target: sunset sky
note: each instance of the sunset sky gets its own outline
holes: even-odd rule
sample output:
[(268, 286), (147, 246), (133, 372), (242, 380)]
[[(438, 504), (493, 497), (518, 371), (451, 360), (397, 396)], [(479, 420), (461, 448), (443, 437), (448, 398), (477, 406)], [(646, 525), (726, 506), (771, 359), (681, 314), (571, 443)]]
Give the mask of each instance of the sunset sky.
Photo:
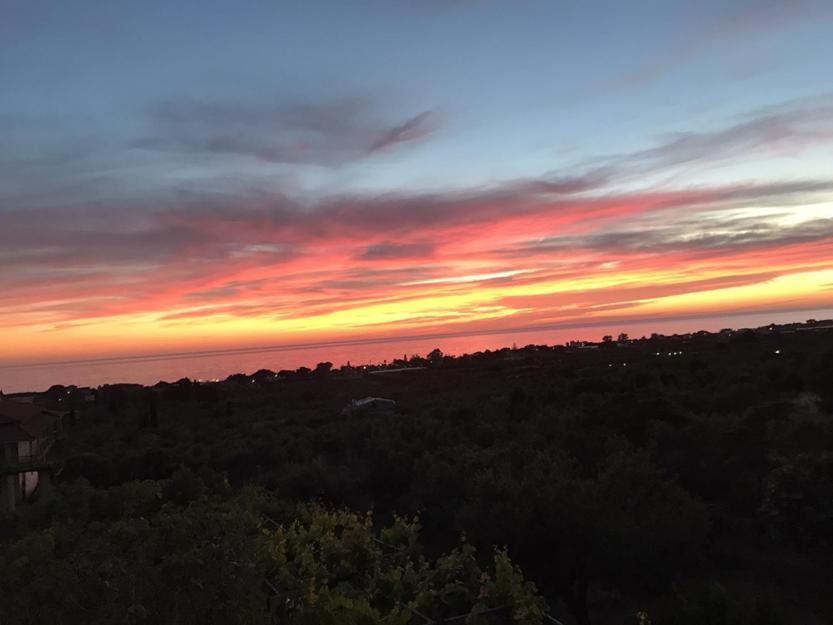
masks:
[(16, 363), (307, 342), (594, 323), (613, 331), (624, 323), (688, 319), (750, 313), (833, 309), (833, 3), (828, 0), (684, 2), (541, 0), (391, 0), (59, 2), (0, 0), (0, 363)]

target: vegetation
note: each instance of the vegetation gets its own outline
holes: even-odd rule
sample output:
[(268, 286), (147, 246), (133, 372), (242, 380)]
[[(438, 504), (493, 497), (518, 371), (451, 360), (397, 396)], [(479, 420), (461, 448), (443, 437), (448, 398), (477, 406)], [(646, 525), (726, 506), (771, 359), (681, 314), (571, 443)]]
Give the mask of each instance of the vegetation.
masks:
[(503, 611), (519, 624), (539, 623), (545, 604), (502, 549), (495, 551), (491, 567), (480, 567), (473, 546), (463, 545), (433, 560), (426, 558), (419, 543), (419, 522), (396, 518), (391, 525), (375, 531), (371, 517), (312, 505), (300, 507), (280, 524), (267, 513), (271, 506), (269, 496), (250, 490), (227, 501), (200, 498), (183, 507), (166, 502), (158, 482), (135, 482), (106, 495), (114, 506), (111, 518), (80, 525), (67, 518), (47, 529), (31, 532), (11, 545), (3, 557), (4, 622), (17, 623), (317, 623), (410, 623), (415, 615), (432, 621), (451, 615), (466, 614), (468, 623), (488, 623), (487, 615)]
[[(50, 493), (4, 522), (6, 542), (0, 556), (0, 623), (428, 623), (459, 616), (458, 623), (541, 623), (547, 614), (563, 622), (757, 625), (828, 622), (833, 610), (824, 582), (833, 576), (833, 335), (829, 331), (789, 332), (769, 330), (635, 340), (611, 337), (592, 348), (532, 346), (451, 359), (439, 352), (390, 365), (402, 372), (330, 367), (234, 376), (220, 383), (179, 382), (147, 388), (123, 385), (100, 388), (95, 402), (75, 403), (61, 470)], [(352, 398), (384, 396), (397, 400), (397, 411), (341, 411)]]

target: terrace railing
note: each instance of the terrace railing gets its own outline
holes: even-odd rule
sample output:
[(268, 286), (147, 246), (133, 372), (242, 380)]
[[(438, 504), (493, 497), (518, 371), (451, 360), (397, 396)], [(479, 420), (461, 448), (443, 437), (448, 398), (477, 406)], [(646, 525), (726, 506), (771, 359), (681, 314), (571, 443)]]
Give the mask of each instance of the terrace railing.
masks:
[(34, 471), (51, 468), (53, 463), (49, 459), (49, 453), (57, 439), (53, 434), (49, 436), (38, 439), (38, 449), (36, 453), (25, 455), (17, 455), (13, 453), (11, 457), (7, 457), (8, 451), (4, 454), (0, 455), (0, 474), (19, 473)]

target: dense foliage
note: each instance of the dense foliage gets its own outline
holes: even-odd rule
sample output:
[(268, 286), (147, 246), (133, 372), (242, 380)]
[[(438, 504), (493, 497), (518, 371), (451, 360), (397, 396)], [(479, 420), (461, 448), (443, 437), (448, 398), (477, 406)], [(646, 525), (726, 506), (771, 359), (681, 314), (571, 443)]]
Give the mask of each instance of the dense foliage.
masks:
[(166, 501), (157, 482), (135, 482), (107, 494), (122, 507), (108, 522), (74, 523), (69, 519), (46, 529), (32, 532), (10, 545), (0, 561), (5, 601), (1, 608), (4, 623), (188, 623), (407, 624), (421, 614), (424, 621), (463, 615), (470, 624), (490, 623), (489, 614), (505, 613), (519, 625), (539, 623), (545, 604), (502, 549), (495, 551), (491, 567), (480, 567), (473, 546), (464, 544), (433, 560), (426, 558), (419, 542), (419, 523), (398, 518), (389, 526), (374, 530), (371, 516), (313, 506), (301, 506), (281, 524), (273, 519), (275, 505), (267, 495), (250, 490), (231, 499), (201, 498), (183, 507)]
[[(61, 472), (51, 493), (6, 523), (8, 540), (0, 565), (4, 588), (14, 600), (0, 604), (0, 623), (147, 622), (416, 623), (462, 615), (474, 622), (539, 623), (546, 612), (566, 622), (756, 625), (825, 622), (833, 613), (823, 580), (833, 578), (833, 336), (827, 331), (786, 333), (775, 331), (605, 342), (596, 349), (530, 347), (452, 359), (438, 354), (395, 364), (422, 368), (390, 373), (324, 366), (312, 370), (234, 376), (221, 383), (180, 382), (148, 388), (124, 385), (101, 388), (95, 403), (75, 405)], [(364, 395), (395, 398), (397, 411), (341, 411), (350, 400)], [(527, 583), (505, 549), (537, 586)]]

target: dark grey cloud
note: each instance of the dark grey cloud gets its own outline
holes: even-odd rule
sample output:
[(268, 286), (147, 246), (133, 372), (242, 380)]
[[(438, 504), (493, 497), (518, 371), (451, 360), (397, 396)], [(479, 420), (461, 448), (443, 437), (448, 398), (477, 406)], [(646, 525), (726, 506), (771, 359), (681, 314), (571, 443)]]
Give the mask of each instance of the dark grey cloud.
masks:
[[(604, 192), (622, 182), (637, 182), (648, 176), (675, 174), (683, 166), (718, 167), (729, 162), (777, 157), (793, 157), (808, 150), (829, 146), (833, 141), (833, 92), (813, 97), (794, 100), (735, 119), (733, 123), (714, 130), (678, 132), (659, 137), (652, 147), (625, 153), (601, 155), (574, 164), (557, 174), (507, 183), (488, 191), (492, 199), (521, 195), (529, 199), (537, 195), (574, 195)], [(762, 201), (780, 200), (787, 195), (796, 195), (802, 186), (810, 193), (813, 185), (825, 186), (828, 182), (800, 180), (794, 183), (782, 182), (767, 184), (738, 185), (723, 191), (741, 196), (753, 194)], [(565, 170), (573, 175), (564, 175)]]
[(700, 252), (713, 252), (723, 250), (734, 252), (758, 248), (772, 248), (816, 241), (833, 240), (833, 219), (814, 219), (789, 226), (759, 218), (744, 218), (731, 220), (719, 219), (691, 221), (683, 221), (668, 227), (633, 230), (612, 231), (584, 236), (562, 236), (548, 237), (519, 247), (506, 253), (513, 256), (527, 256), (531, 254), (583, 249), (604, 252), (613, 256), (623, 252), (640, 252), (665, 253), (677, 251)]
[(368, 151), (372, 153), (392, 147), (402, 143), (419, 140), (431, 133), (436, 124), (436, 114), (432, 111), (424, 111), (417, 114), (401, 123), (390, 128), (386, 131), (375, 141), (370, 146)]
[(742, 119), (733, 124), (713, 131), (681, 132), (664, 137), (653, 147), (625, 154), (604, 156), (592, 160), (584, 165), (606, 174), (609, 178), (641, 176), (660, 172), (684, 165), (699, 164), (715, 166), (732, 159), (747, 160), (764, 157), (791, 156), (813, 147), (829, 144), (833, 138), (833, 97), (826, 96), (819, 99), (797, 102)]
[[(816, 180), (697, 189), (693, 188), (665, 193), (661, 191), (610, 194), (602, 187), (585, 186), (584, 178), (578, 178), (575, 183), (561, 178), (556, 185), (547, 180), (519, 182), (470, 191), (426, 194), (388, 194), (376, 196), (346, 196), (329, 198), (307, 210), (293, 211), (281, 207), (266, 209), (261, 216), (265, 226), (307, 237), (321, 237), (345, 235), (355, 236), (384, 234), (410, 237), (419, 232), (429, 233), (455, 227), (469, 227), (511, 217), (535, 214), (558, 215), (573, 221), (589, 221), (597, 215), (625, 217), (646, 212), (649, 206), (654, 210), (685, 210), (713, 208), (740, 208), (754, 204), (801, 203), (820, 193), (833, 190), (833, 182)], [(233, 229), (236, 218), (230, 213), (224, 213), (219, 219), (228, 219), (228, 229)], [(573, 194), (575, 188), (585, 189), (585, 193)]]
[(323, 102), (258, 104), (201, 102), (188, 100), (169, 101), (150, 108), (151, 133), (135, 142), (135, 146), (148, 149), (245, 156), (273, 163), (308, 164), (336, 166), (366, 157), (371, 154), (427, 139), (439, 127), (438, 115), (432, 110), (423, 110), (405, 118), (394, 119), (382, 109), (381, 103), (368, 98), (354, 98)]
[(760, 156), (763, 152), (769, 155), (790, 154), (809, 146), (829, 141), (833, 136), (833, 104), (812, 108), (800, 108), (753, 118), (714, 132), (682, 133), (672, 136), (662, 145), (627, 156), (628, 162), (673, 166), (706, 160), (712, 163), (735, 157)]
[[(222, 236), (231, 241), (252, 241), (266, 244), (278, 235), (282, 241), (307, 241), (332, 237), (380, 238), (405, 237), (410, 241), (424, 229), (429, 234), (434, 230), (486, 222), (512, 215), (521, 215), (544, 211), (568, 213), (580, 200), (583, 194), (598, 189), (590, 178), (551, 177), (537, 180), (525, 180), (469, 190), (426, 193), (395, 193), (334, 195), (314, 203), (304, 203), (284, 197), (230, 196), (218, 194), (201, 199), (199, 194), (192, 194), (171, 203), (157, 212), (157, 219), (176, 228), (194, 229)], [(370, 249), (369, 257), (376, 253), (393, 253), (392, 248)], [(605, 204), (601, 198), (596, 204)]]
[(428, 242), (406, 243), (383, 242), (369, 245), (357, 258), (364, 260), (394, 259), (418, 257), (425, 257), (431, 255), (434, 250), (434, 245)]

